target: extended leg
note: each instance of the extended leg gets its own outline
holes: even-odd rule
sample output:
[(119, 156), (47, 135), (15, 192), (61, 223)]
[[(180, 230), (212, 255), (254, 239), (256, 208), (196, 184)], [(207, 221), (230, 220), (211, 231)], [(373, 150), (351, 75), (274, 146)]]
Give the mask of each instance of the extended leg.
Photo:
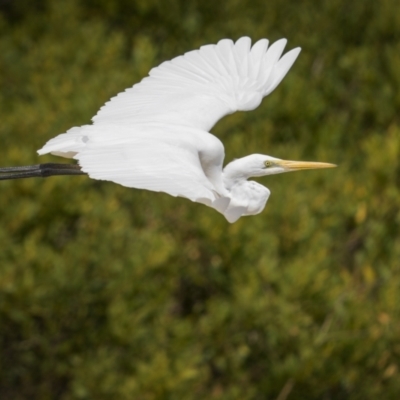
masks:
[(43, 163), (45, 164), (32, 165), (28, 166), (10, 167), (4, 167), (0, 168), (0, 180), (19, 179), (23, 178), (38, 177), (46, 177), (58, 175), (86, 175), (86, 173), (81, 170), (79, 165), (73, 164)]

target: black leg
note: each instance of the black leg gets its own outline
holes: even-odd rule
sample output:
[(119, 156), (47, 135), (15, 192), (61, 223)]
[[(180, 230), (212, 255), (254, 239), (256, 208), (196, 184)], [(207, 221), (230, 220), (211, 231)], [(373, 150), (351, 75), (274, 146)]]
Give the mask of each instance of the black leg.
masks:
[(58, 175), (86, 175), (86, 173), (81, 170), (79, 165), (75, 164), (68, 164), (48, 163), (40, 164), (28, 166), (8, 167), (4, 167), (0, 168), (0, 180), (5, 180), (26, 178), (35, 177), (46, 177)]

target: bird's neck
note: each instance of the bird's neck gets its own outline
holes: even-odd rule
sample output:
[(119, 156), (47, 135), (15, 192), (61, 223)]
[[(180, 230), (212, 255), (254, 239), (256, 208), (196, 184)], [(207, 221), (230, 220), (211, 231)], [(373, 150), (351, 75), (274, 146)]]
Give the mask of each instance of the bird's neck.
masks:
[(226, 165), (223, 171), (223, 180), (225, 188), (229, 191), (235, 186), (244, 182), (251, 177), (251, 173), (247, 169), (242, 167), (241, 159), (237, 159)]

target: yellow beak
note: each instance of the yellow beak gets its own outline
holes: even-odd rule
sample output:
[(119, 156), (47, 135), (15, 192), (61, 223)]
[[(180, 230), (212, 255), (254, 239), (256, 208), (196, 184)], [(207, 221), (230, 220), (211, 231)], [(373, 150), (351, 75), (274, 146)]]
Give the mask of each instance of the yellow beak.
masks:
[(300, 161), (280, 160), (275, 162), (275, 164), (279, 165), (286, 169), (290, 171), (302, 170), (311, 169), (335, 168), (337, 165), (329, 163), (316, 162)]

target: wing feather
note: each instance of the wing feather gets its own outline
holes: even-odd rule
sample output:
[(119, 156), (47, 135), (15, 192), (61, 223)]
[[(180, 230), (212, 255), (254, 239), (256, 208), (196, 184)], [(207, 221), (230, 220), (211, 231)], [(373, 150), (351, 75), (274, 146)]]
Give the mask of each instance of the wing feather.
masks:
[[(212, 206), (213, 202), (220, 197), (212, 184), (206, 176), (201, 165), (196, 144), (186, 133), (180, 134), (175, 131), (166, 131), (160, 126), (142, 126), (138, 125), (133, 127), (109, 125), (105, 124), (101, 126), (86, 126), (81, 128), (80, 136), (87, 139), (83, 148), (81, 147), (74, 157), (79, 163), (84, 171), (93, 179), (113, 181), (127, 187), (131, 187), (167, 193), (173, 196), (180, 196), (198, 202)], [(116, 129), (118, 134), (113, 135)]]
[(236, 42), (225, 38), (214, 45), (207, 45), (163, 63), (149, 72), (149, 76), (131, 88), (113, 98), (101, 108), (93, 120), (95, 124), (111, 123), (130, 124), (138, 122), (159, 122), (189, 126), (207, 131), (222, 117), (239, 110), (245, 111), (257, 108), (263, 97), (275, 89), (286, 74), (299, 54), (300, 48), (293, 49), (280, 59), (287, 41), (283, 38), (268, 47), (268, 40), (262, 39), (251, 46), (251, 38), (243, 37)]
[(269, 42), (267, 39), (262, 39), (260, 40), (254, 44), (251, 50), (251, 54), (250, 71), (249, 76), (255, 81), (257, 81), (257, 77), (258, 77), (263, 56), (267, 50)]

